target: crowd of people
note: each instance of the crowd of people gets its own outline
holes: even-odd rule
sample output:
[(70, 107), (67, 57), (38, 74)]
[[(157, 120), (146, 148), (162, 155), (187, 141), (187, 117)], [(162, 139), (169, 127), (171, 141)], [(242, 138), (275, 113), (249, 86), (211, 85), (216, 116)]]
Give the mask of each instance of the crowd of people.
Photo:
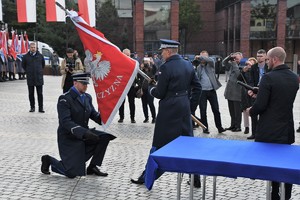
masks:
[[(207, 51), (203, 50), (195, 58), (193, 65), (178, 54), (179, 42), (161, 39), (161, 60), (156, 53), (150, 55), (146, 53), (141, 60), (134, 52), (132, 58), (138, 61), (141, 71), (150, 78), (137, 74), (127, 95), (129, 106), (131, 123), (135, 123), (135, 100), (141, 99), (144, 116), (143, 123), (149, 123), (149, 108), (154, 126), (154, 135), (150, 153), (159, 149), (180, 135), (193, 136), (193, 128), (198, 128), (193, 124), (191, 114), (196, 115), (195, 111), (199, 106), (200, 112), (199, 119), (204, 126), (203, 133), (210, 134), (207, 116), (207, 102), (209, 102), (213, 113), (215, 125), (219, 134), (227, 131), (242, 132), (241, 125), (243, 120), (245, 134), (252, 133), (247, 139), (253, 139), (257, 142), (291, 144), (295, 142), (293, 114), (293, 106), (299, 87), (299, 77), (289, 69), (285, 63), (286, 53), (282, 47), (275, 47), (267, 51), (261, 49), (257, 51), (256, 57), (250, 57), (243, 67), (241, 61), (244, 55), (240, 52), (236, 52), (229, 55), (222, 61), (223, 66), (228, 69), (228, 76), (224, 96), (228, 103), (228, 109), (231, 120), (229, 128), (223, 128), (218, 100), (217, 90), (222, 86), (215, 74), (214, 63)], [(62, 94), (59, 98), (57, 106), (59, 119), (58, 136), (58, 143), (61, 161), (47, 155), (42, 156), (41, 172), (45, 174), (50, 174), (50, 165), (53, 172), (59, 173), (71, 178), (87, 175), (108, 176), (97, 168), (101, 166), (109, 141), (115, 139), (114, 135), (88, 128), (88, 120), (91, 119), (101, 126), (101, 114), (94, 109), (90, 95), (86, 93), (89, 76), (76, 51), (69, 47), (60, 68), (58, 67), (59, 61), (55, 53), (50, 59), (54, 75), (62, 74)], [(45, 66), (44, 56), (36, 50), (36, 43), (31, 43), (29, 52), (24, 55), (21, 63), (9, 56), (6, 64), (0, 62), (1, 80), (16, 80), (15, 74), (16, 66), (20, 66), (19, 79), (27, 79), (30, 108), (29, 112), (35, 112), (34, 88), (36, 88), (38, 100), (38, 111), (44, 114), (43, 99), (43, 70)], [(272, 199), (279, 199), (279, 183), (272, 181)], [(119, 123), (123, 123), (125, 116), (124, 110), (125, 99), (119, 110)], [(131, 181), (136, 184), (145, 184), (145, 169), (140, 177)], [(292, 184), (286, 184), (286, 200), (291, 197)], [(200, 175), (195, 175), (194, 186), (200, 187)], [(154, 104), (154, 98), (159, 99), (159, 108), (157, 113)], [(254, 89), (248, 90), (237, 82), (243, 82)], [(131, 56), (130, 49), (124, 49), (123, 54)], [(85, 163), (91, 159), (89, 166), (85, 169)], [(156, 179), (161, 176), (163, 172), (157, 172)], [(8, 73), (3, 73), (3, 67), (7, 67)], [(300, 125), (296, 131), (300, 132)], [(251, 117), (251, 128), (249, 121)]]

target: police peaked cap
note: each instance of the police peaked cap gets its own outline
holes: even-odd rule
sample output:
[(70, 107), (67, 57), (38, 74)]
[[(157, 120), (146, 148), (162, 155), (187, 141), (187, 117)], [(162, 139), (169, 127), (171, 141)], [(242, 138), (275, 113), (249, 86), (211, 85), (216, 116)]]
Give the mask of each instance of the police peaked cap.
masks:
[(160, 50), (164, 49), (165, 48), (178, 48), (180, 45), (180, 43), (176, 41), (172, 40), (164, 39), (160, 39), (161, 45), (159, 49)]
[(76, 73), (78, 74), (73, 74), (72, 77), (74, 81), (76, 81), (80, 82), (84, 84), (89, 84), (90, 74), (88, 73)]

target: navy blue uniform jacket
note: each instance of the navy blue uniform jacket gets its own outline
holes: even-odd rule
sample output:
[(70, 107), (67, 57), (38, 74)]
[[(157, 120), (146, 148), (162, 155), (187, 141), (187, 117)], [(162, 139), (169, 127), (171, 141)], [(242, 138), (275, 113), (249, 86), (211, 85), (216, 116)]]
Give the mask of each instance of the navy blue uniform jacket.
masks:
[(262, 142), (277, 143), (290, 144), (294, 143), (295, 139), (294, 132), (293, 109), (293, 105), (299, 86), (298, 79), (297, 75), (292, 72), (287, 65), (280, 65), (264, 75), (261, 79), (259, 86), (259, 91), (256, 99), (253, 106), (250, 110), (250, 116), (259, 114), (259, 119), (257, 127), (257, 131), (255, 137), (255, 141)]
[(86, 145), (83, 140), (83, 136), (88, 129), (88, 123), (89, 119), (93, 119), (96, 123), (101, 124), (101, 120), (100, 115), (94, 108), (92, 104), (92, 98), (89, 94), (85, 93), (86, 96), (83, 104), (80, 97), (72, 88), (68, 92), (60, 96), (58, 102), (57, 106), (59, 121), (59, 126), (57, 131), (58, 135), (58, 143), (59, 153), (63, 164), (69, 174), (73, 174), (77, 176), (85, 176), (86, 149)]
[(190, 93), (192, 87), (194, 91), (201, 91), (201, 86), (199, 80), (191, 63), (185, 60), (179, 55), (174, 55), (167, 59), (165, 63), (161, 65), (158, 77), (158, 81), (156, 87), (150, 85), (149, 90), (151, 95), (159, 99), (159, 108), (154, 133), (152, 146), (158, 149), (170, 142), (181, 135), (186, 136), (193, 136), (193, 132), (190, 105)]

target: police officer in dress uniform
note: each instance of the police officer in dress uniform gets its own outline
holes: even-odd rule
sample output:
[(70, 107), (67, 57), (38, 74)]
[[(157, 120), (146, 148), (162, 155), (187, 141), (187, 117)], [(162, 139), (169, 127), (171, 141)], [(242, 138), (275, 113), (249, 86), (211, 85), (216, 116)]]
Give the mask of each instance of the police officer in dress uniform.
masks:
[[(59, 97), (57, 106), (59, 122), (59, 126), (57, 131), (58, 135), (58, 145), (61, 161), (59, 161), (48, 155), (44, 155), (41, 159), (42, 163), (41, 168), (42, 173), (46, 174), (50, 174), (49, 167), (51, 166), (52, 171), (66, 176), (72, 178), (79, 176), (91, 175), (94, 174), (98, 176), (107, 176), (108, 174), (100, 171), (96, 166), (101, 166), (109, 141), (115, 139), (115, 136), (104, 132), (93, 129), (89, 129), (88, 124), (90, 118), (101, 126), (101, 120), (100, 113), (95, 110), (92, 104), (92, 98), (89, 94), (85, 93), (87, 89), (87, 85), (89, 82), (89, 74), (85, 73), (73, 74), (74, 86), (66, 93)], [(85, 164), (90, 158), (91, 160), (86, 172)]]
[[(160, 99), (158, 115), (157, 115), (152, 146), (151, 153), (159, 149), (179, 136), (193, 136), (193, 132), (190, 105), (190, 93), (191, 89), (201, 91), (201, 85), (192, 65), (189, 61), (184, 60), (181, 56), (177, 54), (180, 43), (170, 40), (161, 39), (161, 45), (160, 50), (162, 50), (162, 56), (165, 62), (161, 65), (158, 77), (157, 85), (152, 84), (155, 81), (150, 81), (149, 90), (150, 95)], [(131, 182), (137, 184), (143, 184), (145, 180), (145, 170), (137, 180), (131, 179)], [(157, 174), (157, 178), (162, 174), (163, 173)], [(199, 182), (199, 188), (200, 186), (200, 180)]]

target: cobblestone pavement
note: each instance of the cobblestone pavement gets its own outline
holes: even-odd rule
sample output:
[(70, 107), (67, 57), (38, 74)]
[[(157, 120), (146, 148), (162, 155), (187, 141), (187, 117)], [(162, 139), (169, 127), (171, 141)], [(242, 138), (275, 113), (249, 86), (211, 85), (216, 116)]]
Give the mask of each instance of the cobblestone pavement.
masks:
[[(107, 131), (119, 137), (111, 142), (107, 150), (106, 156), (101, 170), (108, 172), (109, 177), (102, 177), (90, 176), (71, 179), (53, 173), (49, 175), (44, 175), (40, 172), (41, 156), (46, 153), (58, 158), (58, 153), (56, 137), (56, 131), (58, 123), (56, 108), (57, 98), (63, 92), (60, 88), (61, 77), (45, 76), (44, 97), (45, 113), (29, 113), (29, 105), (26, 81), (22, 80), (0, 83), (0, 103), (1, 107), (0, 120), (0, 149), (1, 153), (0, 160), (0, 199), (74, 199), (115, 199), (119, 200), (132, 199), (136, 200), (157, 199), (161, 200), (176, 199), (176, 173), (165, 173), (160, 179), (155, 182), (153, 189), (149, 191), (143, 186), (134, 185), (130, 183), (130, 177), (138, 177), (144, 168), (150, 148), (154, 128), (154, 124), (142, 122), (144, 118), (140, 99), (136, 99), (136, 124), (131, 124), (129, 116), (128, 103), (125, 104), (125, 122), (120, 124), (117, 115)], [(218, 177), (217, 199), (265, 199), (265, 182), (260, 180), (254, 180), (242, 178), (235, 179), (222, 177)], [(211, 134), (207, 135), (202, 133), (200, 129), (195, 129), (195, 136), (200, 137), (212, 137), (228, 139), (246, 140), (247, 135), (240, 132), (236, 133), (228, 132), (219, 135), (214, 125), (212, 113), (208, 106), (208, 116)], [(226, 84), (221, 74), (220, 79), (223, 86), (218, 91), (220, 108), (223, 126), (227, 128), (230, 124), (230, 119), (226, 101), (223, 95)], [(299, 91), (294, 107), (295, 127), (296, 129), (300, 120), (300, 96)], [(188, 176), (184, 175), (182, 187), (182, 199), (188, 199), (189, 188), (186, 183)], [(207, 199), (212, 199), (212, 178), (208, 176), (207, 185)], [(300, 199), (300, 188), (297, 184), (293, 189), (293, 199)], [(194, 199), (201, 199), (201, 189), (195, 189)], [(300, 144), (300, 133), (296, 134), (296, 144)], [(88, 92), (94, 94), (93, 87), (89, 86)], [(90, 127), (97, 126), (91, 122)], [(159, 101), (155, 100), (156, 106)]]

